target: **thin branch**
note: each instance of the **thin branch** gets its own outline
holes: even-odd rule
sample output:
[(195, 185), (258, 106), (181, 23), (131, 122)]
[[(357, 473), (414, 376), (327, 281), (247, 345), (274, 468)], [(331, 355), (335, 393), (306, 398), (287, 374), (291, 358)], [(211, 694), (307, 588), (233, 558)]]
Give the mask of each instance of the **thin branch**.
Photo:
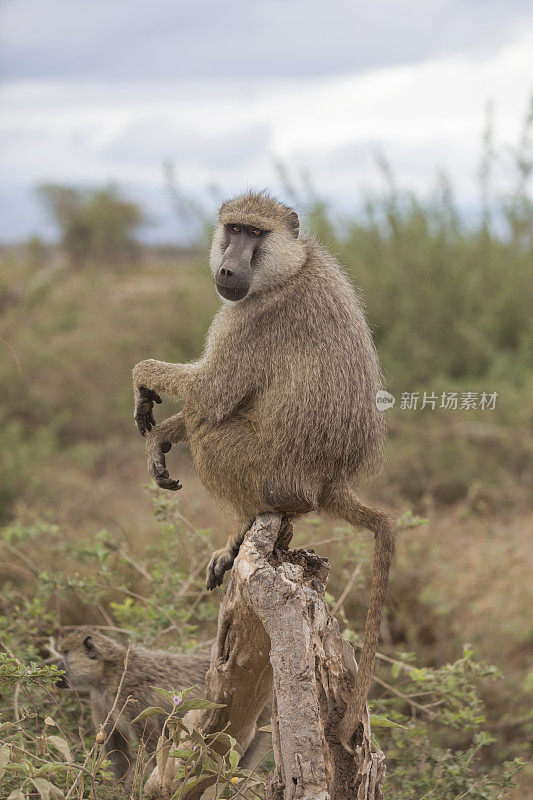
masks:
[(417, 709), (431, 717), (435, 717), (435, 714), (429, 710), (429, 706), (424, 706), (412, 699), (412, 697), (402, 692), (398, 689), (389, 684), (382, 679), (375, 675), (373, 675), (373, 679), (377, 683), (402, 699)]
[(361, 563), (358, 563), (352, 572), (342, 592), (331, 611), (332, 616), (335, 616), (344, 601), (351, 590), (354, 584), (356, 579), (360, 573), (362, 568)]
[[(120, 695), (129, 662), (130, 646), (128, 646), (124, 660), (124, 666), (112, 707), (106, 717), (105, 720), (100, 729), (102, 732), (114, 713), (118, 703), (118, 699)], [(70, 788), (64, 800), (70, 800), (82, 776), (82, 772), (80, 771)], [(87, 754), (82, 767), (86, 768), (90, 760), (97, 750), (99, 744), (95, 740), (95, 743)], [(106, 741), (108, 741), (115, 727), (114, 725)]]

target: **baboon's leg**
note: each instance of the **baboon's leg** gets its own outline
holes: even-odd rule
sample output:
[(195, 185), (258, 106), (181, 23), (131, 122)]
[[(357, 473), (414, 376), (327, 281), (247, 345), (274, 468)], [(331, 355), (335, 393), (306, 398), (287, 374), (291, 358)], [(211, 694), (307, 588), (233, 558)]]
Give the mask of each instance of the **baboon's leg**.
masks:
[[(208, 589), (213, 589), (217, 586), (221, 586), (224, 579), (224, 573), (231, 569), (236, 558), (247, 531), (253, 523), (253, 519), (237, 521), (230, 530), (226, 546), (219, 550), (215, 550), (207, 567), (207, 578), (206, 585)], [(284, 514), (276, 546), (286, 550), (292, 538), (292, 522), (298, 515), (296, 514)]]
[(111, 734), (105, 746), (106, 755), (109, 759), (112, 765), (114, 775), (117, 781), (123, 782), (129, 786), (133, 769), (134, 759), (131, 748), (127, 740), (117, 728)]
[(218, 586), (222, 585), (225, 571), (230, 570), (238, 553), (247, 531), (253, 522), (253, 519), (239, 519), (231, 528), (225, 547), (219, 550), (214, 551), (207, 568), (207, 575), (206, 586), (209, 591)]
[(165, 454), (171, 449), (171, 445), (186, 440), (186, 430), (182, 412), (181, 412), (161, 422), (146, 435), (145, 447), (149, 472), (160, 487), (175, 491), (181, 488), (179, 481), (170, 478), (166, 465)]
[(355, 730), (362, 718), (371, 682), (373, 664), (378, 645), (382, 613), (387, 588), (388, 576), (394, 553), (395, 535), (395, 526), (392, 520), (385, 514), (362, 504), (349, 485), (344, 484), (332, 488), (324, 499), (323, 508), (335, 516), (346, 520), (355, 527), (362, 527), (371, 530), (375, 537), (375, 549), (368, 611), (365, 628), (363, 647), (359, 661), (355, 689), (339, 728), (339, 739), (347, 749), (351, 751), (351, 742)]
[[(231, 569), (246, 534), (255, 519), (248, 519), (244, 521), (240, 519), (231, 529), (225, 547), (213, 552), (211, 559), (207, 568), (207, 577), (206, 586), (209, 591), (222, 584), (225, 572)], [(292, 537), (293, 531), (291, 522), (297, 515), (285, 514), (282, 519), (282, 524), (276, 545), (282, 549), (287, 549)]]

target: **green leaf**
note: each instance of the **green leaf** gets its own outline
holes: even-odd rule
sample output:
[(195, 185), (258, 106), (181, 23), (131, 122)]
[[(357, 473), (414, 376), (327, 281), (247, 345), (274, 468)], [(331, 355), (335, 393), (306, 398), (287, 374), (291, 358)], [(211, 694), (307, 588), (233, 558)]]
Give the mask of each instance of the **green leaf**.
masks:
[(177, 692), (173, 691), (172, 694), (179, 694), (181, 697), (183, 699), (195, 689), (199, 688), (197, 684), (192, 686), (185, 689), (183, 689)]
[(47, 780), (43, 778), (36, 777), (31, 779), (36, 788), (42, 800), (50, 800), (50, 795), (52, 784)]
[(215, 703), (211, 701), (199, 698), (184, 701), (175, 708), (180, 715), (183, 715), (191, 710), (202, 709), (213, 709), (226, 707), (224, 704)]
[(174, 736), (179, 729), (184, 732), (186, 736), (194, 736), (194, 729), (191, 729), (177, 717), (174, 716), (169, 718), (167, 722), (167, 728), (169, 731), (171, 736)]
[(206, 775), (202, 775), (198, 777), (194, 777), (191, 779), (186, 781), (180, 789), (172, 796), (172, 800), (178, 797), (183, 797), (187, 795), (187, 793), (199, 784), (206, 780)]
[(158, 693), (172, 704), (173, 704), (173, 697), (176, 696), (180, 697), (182, 700), (191, 692), (195, 689), (198, 689), (198, 685), (193, 685), (193, 686), (180, 690), (175, 690), (173, 689), (169, 690), (154, 686), (151, 687)]
[(232, 774), (237, 770), (240, 758), (239, 753), (234, 749), (229, 750), (229, 758)]
[(151, 688), (152, 688), (166, 700), (172, 703), (172, 700), (173, 694), (171, 691), (163, 689), (159, 687), (152, 686)]
[(173, 758), (179, 758), (185, 760), (189, 759), (194, 752), (190, 749), (177, 749), (170, 751), (169, 755)]
[(5, 722), (0, 724), (0, 732), (8, 729), (16, 727), (17, 723), (13, 722)]
[(167, 716), (169, 712), (162, 707), (150, 707), (145, 709), (136, 717), (132, 720), (132, 724), (140, 720), (142, 720), (155, 715), (162, 714)]
[(69, 746), (66, 740), (62, 737), (54, 735), (48, 735), (46, 741), (58, 750), (64, 758), (64, 760), (68, 762), (72, 761), (72, 757), (70, 751)]
[(62, 790), (58, 787), (52, 784), (50, 784), (50, 794), (55, 798), (58, 800), (64, 800), (65, 796)]
[(52, 772), (56, 773), (59, 772), (69, 772), (72, 768), (72, 764), (63, 762), (48, 762), (41, 766), (33, 772), (33, 777), (39, 777), (43, 775), (47, 775)]
[(205, 741), (211, 743), (216, 741), (220, 743), (226, 743), (230, 749), (236, 749), (240, 750), (242, 755), (242, 751), (236, 739), (226, 732), (216, 732), (218, 733), (209, 734), (205, 736)]
[(10, 757), (10, 747), (7, 745), (3, 745), (0, 749), (0, 782), (5, 770), (5, 766), (9, 763)]
[(156, 763), (160, 777), (164, 774), (169, 755), (170, 749), (173, 743), (171, 740), (163, 738), (163, 734), (159, 737), (156, 755)]
[(370, 721), (371, 727), (377, 727), (400, 728), (405, 728), (406, 726), (402, 725), (387, 718), (379, 715), (370, 714)]
[(16, 762), (10, 763), (5, 766), (5, 769), (17, 773), (25, 775), (29, 775), (31, 771), (30, 765), (26, 760), (21, 762)]
[(395, 680), (399, 675), (401, 671), (401, 664), (397, 663), (392, 664), (391, 672), (392, 676)]

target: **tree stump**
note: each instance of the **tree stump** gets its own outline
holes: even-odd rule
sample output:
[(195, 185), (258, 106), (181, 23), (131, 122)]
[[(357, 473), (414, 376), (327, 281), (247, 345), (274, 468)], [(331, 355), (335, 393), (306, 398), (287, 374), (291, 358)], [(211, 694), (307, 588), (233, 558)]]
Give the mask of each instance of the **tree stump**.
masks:
[[(385, 773), (384, 754), (371, 748), (368, 709), (354, 739), (354, 755), (349, 754), (337, 741), (336, 730), (354, 685), (357, 669), (353, 648), (341, 637), (336, 620), (330, 615), (324, 595), (329, 569), (328, 562), (309, 550), (288, 550), (293, 527), (278, 515), (266, 514), (257, 517), (246, 535), (236, 560), (220, 607), (217, 638), (206, 680), (206, 698), (226, 705), (221, 709), (191, 712), (193, 722), (208, 733), (224, 728), (245, 748), (254, 736), (258, 717), (273, 691), (272, 735), (276, 769), (267, 782), (266, 799), (271, 800), (381, 800)], [(165, 773), (161, 778), (155, 768), (146, 787), (146, 799), (168, 800), (178, 787), (174, 781), (176, 766), (170, 758)], [(190, 800), (201, 796), (208, 784), (185, 796)]]

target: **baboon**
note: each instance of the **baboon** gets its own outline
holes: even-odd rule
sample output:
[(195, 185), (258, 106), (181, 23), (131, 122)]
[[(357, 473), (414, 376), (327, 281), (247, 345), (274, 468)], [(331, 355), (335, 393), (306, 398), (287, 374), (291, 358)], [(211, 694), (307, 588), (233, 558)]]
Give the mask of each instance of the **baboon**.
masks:
[[(164, 456), (175, 442), (187, 441), (198, 476), (210, 492), (232, 508), (238, 518), (224, 549), (214, 552), (208, 568), (207, 587), (221, 585), (224, 573), (232, 565), (249, 524), (261, 512), (279, 513), (292, 518), (310, 511), (323, 512), (375, 533), (375, 555), (364, 641), (354, 693), (339, 730), (341, 743), (351, 750), (352, 737), (364, 711), (378, 639), (389, 570), (394, 550), (395, 526), (387, 515), (361, 504), (353, 488), (354, 479), (377, 463), (385, 437), (384, 415), (376, 408), (376, 393), (381, 386), (380, 366), (360, 301), (347, 276), (332, 255), (312, 238), (301, 235), (298, 214), (264, 192), (249, 192), (221, 204), (210, 253), (210, 264), (217, 292), (224, 301), (210, 327), (203, 356), (190, 364), (175, 364), (148, 359), (133, 368), (136, 425), (145, 438), (149, 470), (159, 486), (176, 491), (182, 485), (169, 476)], [(161, 392), (183, 399), (182, 411), (155, 426), (153, 403), (161, 403)]]
[[(170, 712), (171, 706), (153, 687), (181, 690), (197, 684), (190, 696), (196, 697), (203, 696), (205, 676), (210, 664), (209, 650), (199, 650), (186, 654), (157, 650), (149, 650), (139, 646), (132, 646), (129, 653), (128, 664), (114, 714), (104, 735), (106, 739), (115, 722), (115, 727), (105, 746), (106, 755), (111, 762), (115, 778), (129, 785), (133, 779), (136, 756), (135, 750), (142, 742), (148, 755), (155, 753), (165, 717), (158, 715), (132, 722), (148, 706), (162, 706)], [(59, 685), (84, 693), (89, 692), (93, 722), (97, 733), (112, 708), (123, 672), (127, 647), (104, 635), (94, 628), (83, 626), (70, 632), (59, 642), (58, 647), (66, 673)], [(240, 762), (243, 767), (255, 767), (267, 749), (267, 735), (257, 732)], [(258, 718), (257, 727), (269, 724), (271, 709), (269, 703)]]

